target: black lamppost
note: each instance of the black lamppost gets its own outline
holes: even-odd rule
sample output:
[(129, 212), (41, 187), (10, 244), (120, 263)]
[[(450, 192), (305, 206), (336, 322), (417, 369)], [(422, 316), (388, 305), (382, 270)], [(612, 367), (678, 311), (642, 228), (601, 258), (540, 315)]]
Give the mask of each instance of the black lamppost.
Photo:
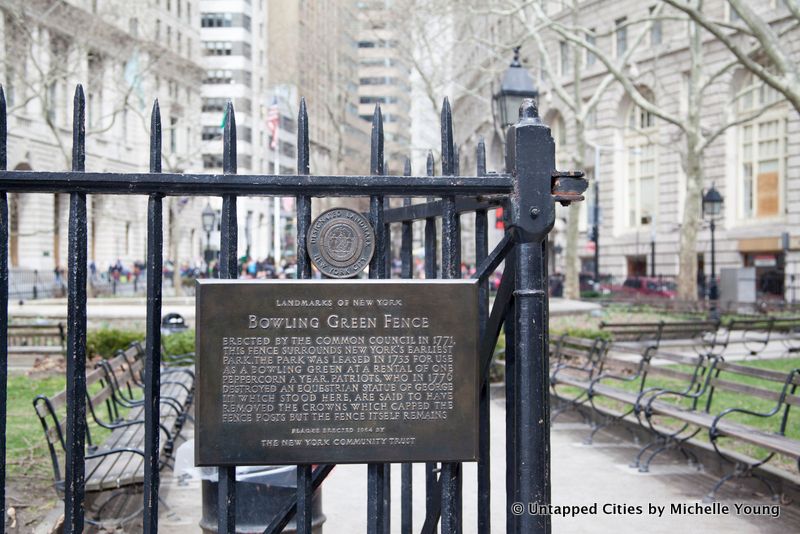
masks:
[(655, 222), (652, 218), (650, 223), (651, 227), (651, 231), (650, 252), (651, 257), (650, 264), (650, 276), (654, 278), (656, 277), (656, 231)]
[(715, 235), (716, 221), (722, 210), (723, 198), (713, 185), (705, 193), (702, 198), (702, 207), (703, 215), (709, 219), (711, 238), (711, 276), (708, 289), (708, 295), (710, 302), (710, 311), (713, 319), (718, 318), (717, 302), (719, 298), (718, 289), (716, 281)]
[(216, 218), (216, 212), (208, 203), (201, 215), (202, 227), (205, 232), (207, 237), (206, 244), (206, 248), (204, 253), (204, 257), (207, 268), (207, 275), (210, 275), (211, 270), (210, 266), (212, 258), (212, 255), (210, 239), (210, 234), (213, 229)]
[(522, 101), (527, 98), (538, 99), (539, 92), (535, 85), (532, 77), (528, 70), (523, 68), (519, 60), (520, 47), (515, 47), (513, 60), (503, 75), (499, 89), (493, 96), (495, 121), (499, 119), (500, 127), (504, 132), (506, 128), (517, 122)]

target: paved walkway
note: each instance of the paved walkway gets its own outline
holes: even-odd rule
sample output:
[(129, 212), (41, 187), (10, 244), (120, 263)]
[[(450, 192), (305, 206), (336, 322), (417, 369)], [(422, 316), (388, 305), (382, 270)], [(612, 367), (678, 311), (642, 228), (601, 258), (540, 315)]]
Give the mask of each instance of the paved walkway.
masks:
[[(88, 300), (87, 314), (88, 320), (97, 322), (108, 321), (120, 321), (129, 320), (135, 322), (144, 321), (146, 317), (146, 302), (144, 298), (93, 298)], [(59, 320), (65, 320), (67, 313), (66, 299), (46, 299), (37, 301), (28, 300), (21, 304), (17, 302), (9, 302), (9, 314), (12, 319), (32, 319), (37, 318)], [(194, 325), (195, 307), (194, 297), (169, 297), (163, 299), (162, 314), (173, 312), (181, 314), (190, 326)], [(580, 301), (552, 298), (550, 302), (550, 315), (560, 315), (590, 312), (601, 308), (598, 304)]]
[[(686, 532), (785, 534), (789, 532), (800, 532), (800, 508), (797, 504), (781, 507), (780, 517), (735, 515), (734, 503), (774, 504), (768, 500), (741, 491), (724, 492), (721, 503), (730, 506), (730, 513), (719, 515), (677, 515), (669, 513), (670, 505), (695, 505), (715, 479), (677, 461), (670, 463), (668, 457), (653, 464), (650, 473), (642, 474), (628, 467), (637, 446), (610, 434), (603, 435), (593, 447), (581, 444), (588, 430), (584, 424), (565, 420), (554, 425), (552, 432), (553, 503), (559, 505), (598, 505), (598, 514), (568, 518), (554, 517), (552, 530), (557, 533), (672, 534)], [(323, 531), (330, 534), (354, 534), (366, 532), (367, 477), (365, 465), (339, 465), (323, 485), (323, 508), (327, 518)], [(162, 492), (171, 511), (162, 510), (160, 533), (168, 534), (198, 532), (201, 496), (199, 480), (192, 480), (179, 485), (177, 479), (165, 473)], [(505, 533), (504, 407), (502, 401), (492, 401), (492, 532)], [(465, 464), (464, 507), (465, 533), (476, 532), (476, 464)], [(414, 465), (414, 531), (420, 531), (424, 512), (424, 475), (421, 465)], [(399, 532), (400, 480), (399, 466), (392, 466), (392, 532)], [(602, 506), (613, 507), (641, 506), (643, 513), (638, 515), (602, 513)], [(648, 514), (649, 504), (667, 507), (663, 517)]]

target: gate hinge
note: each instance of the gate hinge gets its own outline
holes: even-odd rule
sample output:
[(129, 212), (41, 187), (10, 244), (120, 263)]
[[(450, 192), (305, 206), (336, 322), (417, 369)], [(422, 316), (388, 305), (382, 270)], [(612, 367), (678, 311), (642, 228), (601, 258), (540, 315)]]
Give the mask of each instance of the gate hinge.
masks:
[(584, 171), (554, 171), (551, 176), (552, 178), (552, 187), (551, 189), (553, 197), (556, 202), (560, 202), (564, 206), (568, 206), (573, 202), (584, 201), (582, 193), (588, 188), (588, 182), (584, 177)]

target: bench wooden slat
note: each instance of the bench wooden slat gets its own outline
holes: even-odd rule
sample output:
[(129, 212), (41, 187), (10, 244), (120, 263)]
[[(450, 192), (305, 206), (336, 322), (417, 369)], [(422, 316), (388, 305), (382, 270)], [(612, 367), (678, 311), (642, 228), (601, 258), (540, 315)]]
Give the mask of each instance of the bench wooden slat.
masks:
[(754, 367), (726, 361), (721, 361), (717, 363), (716, 368), (724, 371), (728, 371), (742, 375), (755, 377), (773, 381), (781, 384), (785, 382), (786, 378), (786, 372), (782, 372)]
[[(734, 437), (755, 445), (764, 447), (795, 458), (800, 458), (800, 441), (780, 435), (759, 430), (731, 421), (721, 420), (717, 427), (720, 433), (730, 437)], [(701, 412), (685, 411), (663, 403), (653, 403), (654, 410), (666, 416), (676, 418), (704, 428), (710, 428), (715, 416)]]

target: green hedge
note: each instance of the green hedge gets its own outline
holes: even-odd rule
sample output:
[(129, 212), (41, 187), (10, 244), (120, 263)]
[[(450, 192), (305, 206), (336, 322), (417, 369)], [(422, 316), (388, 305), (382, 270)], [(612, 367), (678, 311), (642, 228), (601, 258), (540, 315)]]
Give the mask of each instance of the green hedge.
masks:
[(561, 335), (566, 334), (571, 337), (585, 338), (590, 339), (596, 339), (611, 340), (613, 335), (609, 332), (604, 330), (585, 328), (573, 327), (569, 327), (565, 329), (553, 330), (550, 331), (550, 340), (557, 340)]
[[(99, 355), (107, 359), (113, 357), (117, 351), (127, 349), (134, 340), (144, 343), (145, 335), (143, 331), (106, 328), (89, 331), (87, 335), (87, 357), (93, 357)], [(162, 337), (164, 348), (169, 355), (181, 355), (194, 352), (195, 348), (195, 333), (193, 329), (187, 331)]]
[(194, 330), (186, 330), (186, 331), (162, 337), (164, 348), (167, 354), (172, 355), (181, 355), (194, 352), (195, 350), (195, 334)]
[(127, 330), (108, 328), (103, 328), (89, 331), (87, 335), (87, 357), (93, 357), (99, 355), (107, 359), (113, 357), (117, 351), (126, 349), (132, 342), (137, 341), (143, 342), (145, 336), (144, 332), (136, 330)]

